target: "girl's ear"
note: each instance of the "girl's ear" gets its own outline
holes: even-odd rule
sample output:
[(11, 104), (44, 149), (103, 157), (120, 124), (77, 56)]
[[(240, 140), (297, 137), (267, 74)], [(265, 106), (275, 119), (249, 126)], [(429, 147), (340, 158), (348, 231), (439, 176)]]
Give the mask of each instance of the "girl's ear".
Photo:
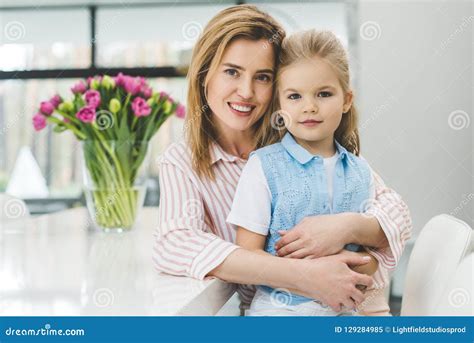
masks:
[(344, 98), (343, 113), (347, 113), (350, 109), (352, 105), (353, 99), (353, 93), (351, 90), (346, 93)]

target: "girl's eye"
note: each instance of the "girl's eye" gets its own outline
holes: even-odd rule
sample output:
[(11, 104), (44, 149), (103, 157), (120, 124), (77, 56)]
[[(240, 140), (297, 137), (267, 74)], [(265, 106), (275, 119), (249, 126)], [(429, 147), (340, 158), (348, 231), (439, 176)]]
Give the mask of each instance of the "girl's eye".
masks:
[(223, 71), (225, 72), (223, 73), (225, 73), (231, 76), (236, 76), (238, 75), (238, 71), (235, 69), (227, 69)]
[(327, 91), (322, 91), (324, 92), (320, 92), (318, 95), (318, 97), (328, 97), (332, 96), (332, 93), (331, 93)]
[(271, 81), (271, 77), (269, 75), (263, 74), (261, 74), (257, 76), (257, 80), (265, 82), (269, 82)]
[(299, 99), (302, 97), (297, 93), (293, 93), (289, 95), (288, 98), (288, 99), (295, 100)]

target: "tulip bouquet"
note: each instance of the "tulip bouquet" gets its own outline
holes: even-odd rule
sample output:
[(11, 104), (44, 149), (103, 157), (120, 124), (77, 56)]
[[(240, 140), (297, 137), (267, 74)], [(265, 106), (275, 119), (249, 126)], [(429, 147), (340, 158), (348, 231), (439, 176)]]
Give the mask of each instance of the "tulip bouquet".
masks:
[(57, 94), (49, 100), (41, 102), (39, 112), (33, 116), (33, 127), (38, 131), (43, 129), (49, 124), (53, 125), (55, 132), (71, 131), (83, 144), (85, 191), (88, 209), (96, 224), (103, 229), (112, 229), (123, 230), (132, 228), (138, 211), (142, 206), (145, 194), (144, 179), (140, 173), (147, 154), (149, 142), (165, 120), (174, 114), (182, 119), (185, 115), (185, 108), (164, 92), (154, 92), (143, 77), (132, 77), (119, 73), (115, 78), (107, 75), (92, 77), (77, 83), (71, 88), (73, 95), (71, 99), (65, 100)]

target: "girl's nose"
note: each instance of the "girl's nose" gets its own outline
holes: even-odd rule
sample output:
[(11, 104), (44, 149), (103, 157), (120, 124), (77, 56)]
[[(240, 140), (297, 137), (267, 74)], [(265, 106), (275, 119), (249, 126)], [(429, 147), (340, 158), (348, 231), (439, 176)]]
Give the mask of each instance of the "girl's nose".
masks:
[(315, 103), (311, 101), (310, 101), (306, 103), (303, 109), (303, 112), (306, 113), (316, 113), (318, 109)]

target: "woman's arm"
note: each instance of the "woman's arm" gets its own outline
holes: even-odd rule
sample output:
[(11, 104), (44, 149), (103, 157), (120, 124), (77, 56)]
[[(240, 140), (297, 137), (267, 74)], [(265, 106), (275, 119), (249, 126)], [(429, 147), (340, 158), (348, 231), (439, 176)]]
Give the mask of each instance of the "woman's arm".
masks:
[(269, 254), (263, 254), (243, 249), (239, 249), (234, 251), (217, 267), (208, 274), (229, 282), (248, 284), (266, 285), (276, 288), (285, 288), (297, 294), (323, 301), (336, 311), (341, 311), (341, 304), (348, 308), (354, 308), (356, 304), (363, 302), (366, 296), (355, 286), (360, 285), (370, 287), (373, 281), (371, 277), (352, 271), (348, 266), (361, 265), (367, 263), (368, 259), (351, 252), (347, 255), (336, 255), (313, 259), (293, 259), (276, 257)]
[(204, 220), (204, 208), (199, 190), (190, 178), (192, 170), (182, 170), (183, 167), (166, 160), (161, 162), (159, 166), (160, 182), (160, 203), (158, 215), (158, 225), (154, 233), (153, 261), (155, 268), (159, 271), (174, 275), (187, 276), (202, 280), (211, 270), (221, 263), (230, 253), (239, 247), (220, 238), (211, 232)]
[(276, 247), (279, 256), (301, 258), (309, 255), (320, 256), (325, 256), (337, 253), (347, 244), (354, 243), (370, 247), (371, 253), (386, 269), (393, 269), (401, 256), (405, 243), (411, 235), (411, 221), (408, 208), (399, 195), (385, 185), (378, 175), (374, 173), (375, 197), (366, 213), (346, 213), (308, 217), (304, 219), (290, 231), (282, 232), (282, 238), (277, 242)]

